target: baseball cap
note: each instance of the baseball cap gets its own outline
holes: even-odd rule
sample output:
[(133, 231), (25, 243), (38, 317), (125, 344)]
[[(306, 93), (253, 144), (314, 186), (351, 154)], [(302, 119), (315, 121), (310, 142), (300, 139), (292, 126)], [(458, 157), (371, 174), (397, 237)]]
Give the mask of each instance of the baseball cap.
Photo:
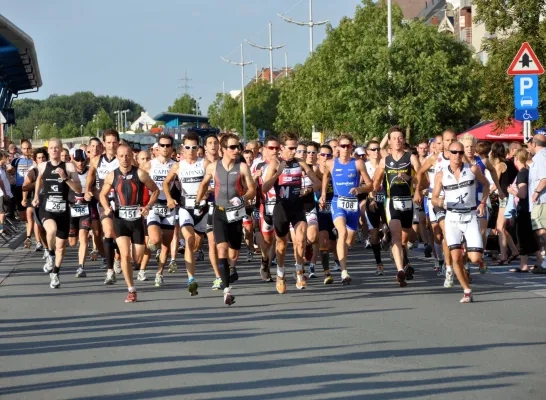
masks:
[(152, 147), (153, 149), (158, 148), (159, 148), (159, 144), (158, 143), (154, 143)]
[(76, 161), (80, 162), (81, 161), (85, 161), (87, 157), (85, 151), (80, 149), (72, 149), (75, 150), (73, 155), (72, 156), (73, 160)]
[(355, 150), (355, 154), (358, 155), (365, 155), (366, 153), (364, 149), (360, 147), (359, 147)]

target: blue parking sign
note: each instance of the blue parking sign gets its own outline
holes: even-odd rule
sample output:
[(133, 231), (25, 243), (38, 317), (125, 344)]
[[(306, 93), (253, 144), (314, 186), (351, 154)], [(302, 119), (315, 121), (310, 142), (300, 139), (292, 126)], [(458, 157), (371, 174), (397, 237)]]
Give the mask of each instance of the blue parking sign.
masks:
[(537, 109), (539, 104), (538, 75), (519, 75), (514, 77), (514, 106), (516, 110), (526, 110)]

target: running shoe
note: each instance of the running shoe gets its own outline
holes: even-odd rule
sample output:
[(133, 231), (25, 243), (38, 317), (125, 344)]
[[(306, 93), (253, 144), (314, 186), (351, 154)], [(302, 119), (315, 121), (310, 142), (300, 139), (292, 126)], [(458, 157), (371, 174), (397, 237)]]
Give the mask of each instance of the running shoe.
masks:
[(196, 261), (204, 261), (204, 258), (205, 260), (203, 249), (202, 251), (201, 249), (197, 251), (196, 256)]
[(408, 250), (410, 250), (415, 248), (418, 246), (415, 243), (410, 241), (411, 242), (408, 242), (407, 246)]
[(424, 254), (425, 258), (431, 258), (432, 256), (432, 252), (433, 250), (431, 245), (430, 244), (426, 244), (424, 248)]
[(129, 291), (125, 300), (125, 303), (135, 303), (137, 300), (137, 295), (136, 291)]
[(140, 281), (148, 281), (148, 277), (146, 275), (146, 271), (144, 270), (139, 270), (139, 272), (137, 276), (137, 280)]
[(30, 249), (31, 247), (32, 242), (30, 238), (26, 238), (24, 242), (24, 249)]
[(212, 290), (217, 290), (215, 291), (222, 290), (223, 290), (223, 286), (222, 279), (220, 278), (215, 278), (214, 282), (213, 280)]
[(460, 303), (472, 303), (473, 301), (473, 297), (472, 292), (464, 292), (463, 297), (460, 301)]
[(484, 274), (487, 273), (488, 269), (488, 268), (484, 261), (480, 261), (478, 265), (479, 265), (479, 272), (480, 274)]
[(159, 262), (160, 258), (161, 250), (159, 249), (154, 250), (156, 251), (156, 255), (155, 256), (156, 262)]
[(276, 257), (277, 256), (274, 256), (271, 262), (271, 266), (275, 266), (275, 267), (277, 266)]
[(296, 284), (296, 288), (301, 290), (306, 288), (307, 284), (303, 271), (298, 271), (297, 275)]
[(229, 281), (231, 283), (233, 283), (239, 279), (238, 273), (236, 268), (230, 266), (230, 270)]
[(176, 260), (171, 260), (168, 265), (168, 273), (175, 273), (177, 270), (177, 265), (175, 261)]
[(235, 296), (232, 295), (230, 291), (231, 288), (227, 288), (225, 289), (224, 290), (224, 304), (229, 306), (235, 303)]
[(315, 266), (314, 264), (310, 264), (309, 267), (309, 278), (316, 278)]
[(377, 268), (375, 274), (377, 276), (382, 276), (384, 275), (383, 266), (384, 265), (380, 264), (376, 266), (378, 267)]
[(339, 262), (339, 260), (334, 260), (334, 268), (332, 268), (336, 271), (340, 271), (341, 270)]
[(89, 254), (89, 259), (92, 261), (97, 261), (99, 256), (99, 252), (96, 250), (92, 250)]
[(413, 280), (414, 276), (414, 272), (415, 272), (413, 267), (409, 264), (404, 268), (404, 269), (406, 277), (406, 280)]
[(116, 273), (115, 275), (114, 271), (108, 271), (104, 283), (106, 285), (112, 285), (116, 283)]
[(35, 252), (43, 251), (43, 246), (41, 242), (37, 242), (35, 248)]
[(286, 278), (284, 275), (282, 278), (278, 275), (277, 274), (276, 284), (276, 288), (279, 294), (283, 294), (286, 293), (287, 288), (286, 285)]
[(157, 252), (159, 250), (160, 252), (159, 246), (155, 244), (153, 244), (149, 239), (148, 242), (147, 246), (151, 253), (152, 252)]
[(47, 251), (44, 250), (42, 258), (44, 260), (46, 260), (49, 255)]
[(266, 282), (272, 282), (272, 279), (270, 269), (268, 265), (268, 261), (263, 259), (262, 260), (260, 270), (260, 275), (262, 280)]
[(60, 284), (59, 277), (57, 273), (50, 273), (50, 288), (54, 289), (59, 288), (60, 288)]
[(48, 255), (46, 259), (46, 262), (43, 267), (43, 271), (47, 274), (52, 272), (53, 268), (53, 259), (52, 257)]
[(447, 288), (452, 288), (454, 283), (454, 275), (453, 271), (448, 271), (447, 270), (446, 275), (444, 282), (444, 287)]
[(440, 261), (436, 259), (435, 258), (434, 263), (433, 270), (437, 272), (438, 270), (439, 272), (440, 266)]
[(122, 274), (121, 261), (119, 260), (115, 260), (114, 263), (113, 268), (114, 266), (114, 272), (119, 275), (120, 274)]
[(437, 276), (442, 277), (444, 277), (446, 272), (446, 268), (445, 263), (442, 263), (441, 267), (442, 268), (438, 270)]
[(185, 246), (179, 246), (178, 251), (176, 251), (180, 254), (185, 254)]
[(326, 285), (333, 284), (334, 282), (333, 276), (329, 273), (328, 272), (325, 276), (324, 281), (324, 285)]
[(191, 296), (195, 296), (198, 295), (198, 282), (194, 279), (196, 278), (192, 277), (188, 279), (188, 291), (190, 292)]
[(247, 255), (246, 262), (252, 262), (253, 260), (253, 252), (249, 251), (248, 250)]
[(348, 285), (350, 285), (352, 280), (350, 276), (347, 271), (348, 270), (345, 270), (341, 272), (342, 282), (343, 286)]
[(399, 270), (396, 276), (396, 279), (399, 284), (400, 287), (404, 287), (407, 286), (406, 279), (406, 275), (404, 271), (405, 270)]
[(85, 277), (87, 276), (83, 266), (80, 265), (78, 269), (77, 270), (75, 277), (80, 278)]
[(359, 228), (357, 231), (357, 238), (356, 238), (358, 243), (362, 243), (364, 241), (364, 237), (362, 232)]
[(366, 249), (370, 249), (372, 247), (371, 243), (369, 239), (366, 239), (365, 242), (365, 247)]
[(164, 285), (164, 283), (163, 276), (161, 274), (157, 273), (156, 274), (154, 283), (155, 287), (160, 287)]

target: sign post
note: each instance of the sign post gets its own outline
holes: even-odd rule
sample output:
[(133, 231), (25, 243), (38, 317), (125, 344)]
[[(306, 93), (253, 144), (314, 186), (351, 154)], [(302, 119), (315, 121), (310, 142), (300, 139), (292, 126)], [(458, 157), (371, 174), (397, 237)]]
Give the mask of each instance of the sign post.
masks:
[(538, 104), (539, 106), (539, 82), (538, 75), (544, 74), (544, 68), (532, 48), (528, 42), (524, 42), (514, 58), (507, 71), (507, 75), (514, 75), (514, 97), (515, 119), (524, 122), (524, 136), (526, 143), (531, 136), (531, 121), (539, 119)]

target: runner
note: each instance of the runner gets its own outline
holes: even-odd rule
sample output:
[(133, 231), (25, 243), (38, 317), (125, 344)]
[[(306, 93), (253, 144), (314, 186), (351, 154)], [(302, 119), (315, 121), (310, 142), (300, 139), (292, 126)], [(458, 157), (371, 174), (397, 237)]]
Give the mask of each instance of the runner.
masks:
[[(353, 245), (358, 228), (360, 213), (357, 194), (373, 191), (373, 184), (366, 170), (365, 164), (362, 159), (355, 159), (351, 157), (354, 140), (351, 135), (343, 134), (339, 136), (339, 158), (327, 161), (325, 167), (322, 180), (322, 193), (319, 203), (323, 209), (326, 205), (327, 187), (331, 176), (334, 193), (331, 205), (333, 222), (337, 232), (337, 252), (340, 263), (343, 286), (352, 282), (347, 270), (347, 258), (348, 248)], [(365, 181), (365, 186), (361, 185), (361, 180)]]
[[(47, 256), (43, 271), (50, 274), (50, 288), (60, 288), (59, 272), (64, 256), (67, 238), (69, 234), (70, 212), (67, 206), (69, 189), (79, 193), (82, 189), (79, 178), (73, 164), (60, 161), (60, 154), (62, 147), (62, 142), (58, 139), (54, 138), (49, 140), (48, 152), (50, 159), (47, 163), (38, 164), (38, 177), (36, 182), (33, 203), (34, 207), (40, 206), (39, 216), (46, 232), (47, 246), (46, 252)], [(39, 193), (43, 187), (45, 197), (40, 201)]]
[(385, 207), (387, 219), (391, 236), (393, 257), (398, 271), (396, 278), (401, 288), (407, 285), (406, 278), (409, 280), (413, 279), (413, 268), (408, 265), (406, 245), (412, 228), (413, 214), (413, 202), (412, 197), (414, 172), (419, 170), (419, 162), (416, 156), (404, 151), (405, 135), (400, 127), (395, 126), (389, 129), (387, 136), (391, 151), (389, 155), (381, 160), (374, 176), (374, 191), (370, 194), (375, 198), (382, 185), (386, 194), (386, 203)]
[[(446, 240), (452, 257), (454, 269), (460, 284), (465, 291), (460, 303), (469, 303), (473, 301), (472, 292), (464, 268), (462, 248), (463, 235), (466, 242), (466, 252), (471, 262), (478, 263), (482, 260), (483, 244), (477, 219), (477, 215), (483, 215), (485, 211), (485, 205), (489, 192), (489, 183), (478, 166), (472, 166), (463, 162), (464, 148), (460, 142), (454, 142), (447, 148), (450, 153), (450, 160), (449, 165), (436, 173), (432, 201), (434, 206), (447, 209), (445, 226)], [(483, 186), (483, 199), (476, 207), (476, 181)], [(444, 189), (445, 197), (439, 196)]]
[[(137, 302), (137, 295), (133, 280), (133, 271), (130, 264), (131, 252), (131, 243), (133, 244), (132, 255), (134, 262), (139, 265), (144, 252), (145, 244), (144, 240), (145, 230), (142, 217), (146, 217), (158, 198), (160, 191), (147, 172), (133, 165), (133, 153), (130, 147), (126, 145), (118, 145), (116, 157), (120, 166), (108, 173), (104, 180), (100, 194), (100, 203), (103, 209), (103, 214), (112, 221), (117, 244), (121, 258), (121, 266), (128, 289), (128, 294), (124, 302), (129, 303)], [(113, 202), (114, 208), (112, 208), (111, 191), (114, 195)], [(148, 200), (148, 191), (151, 193)]]
[(298, 141), (298, 137), (291, 133), (283, 133), (280, 138), (282, 161), (277, 158), (272, 158), (267, 169), (262, 188), (263, 192), (268, 192), (273, 186), (276, 193), (276, 202), (273, 212), (273, 223), (276, 235), (277, 280), (276, 285), (278, 293), (282, 294), (286, 292), (286, 282), (284, 264), (290, 224), (295, 228), (295, 240), (293, 244), (295, 248), (297, 280), (296, 285), (297, 289), (304, 289), (307, 284), (303, 274), (303, 265), (307, 225), (305, 211), (301, 195), (302, 178), (304, 173), (312, 180), (315, 190), (319, 190), (320, 182), (311, 168), (302, 161), (298, 161), (295, 157)]
[(245, 214), (245, 204), (256, 196), (255, 184), (250, 172), (249, 166), (239, 161), (241, 150), (238, 136), (234, 134), (225, 134), (220, 141), (220, 145), (223, 154), (222, 159), (208, 165), (205, 175), (197, 193), (196, 201), (202, 208), (210, 182), (214, 178), (215, 198), (215, 205), (213, 221), (214, 236), (217, 248), (219, 261), (218, 265), (221, 274), (224, 291), (224, 304), (228, 305), (235, 304), (235, 296), (232, 295), (230, 285), (231, 281), (230, 266), (235, 267), (239, 254), (243, 233), (242, 220)]
[(33, 213), (31, 209), (27, 211), (27, 206), (24, 206), (22, 202), (23, 198), (23, 191), (22, 187), (28, 170), (33, 167), (34, 163), (32, 157), (32, 146), (29, 140), (25, 139), (21, 139), (21, 150), (22, 154), (17, 158), (13, 159), (10, 166), (5, 170), (15, 178), (15, 184), (11, 189), (13, 196), (13, 205), (18, 213), (18, 219), (23, 222), (28, 222), (26, 225), (26, 238), (24, 243), (24, 247), (30, 249), (31, 243), (31, 238), (33, 226)]

